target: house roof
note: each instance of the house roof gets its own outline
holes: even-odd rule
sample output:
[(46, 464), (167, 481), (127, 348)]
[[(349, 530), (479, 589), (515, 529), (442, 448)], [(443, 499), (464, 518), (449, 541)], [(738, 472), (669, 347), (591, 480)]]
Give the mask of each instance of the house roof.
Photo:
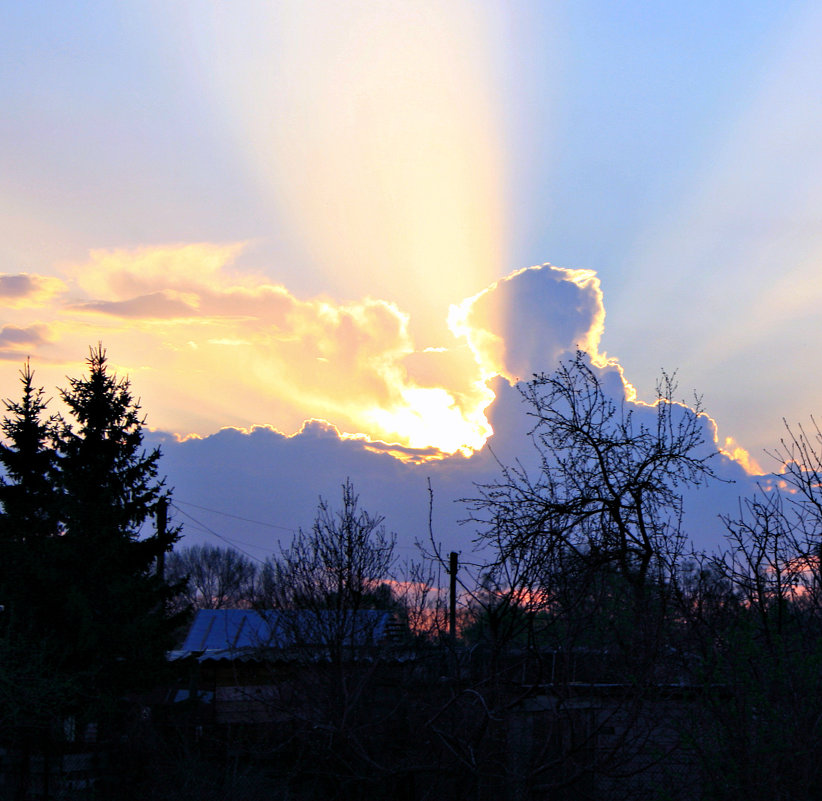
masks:
[(390, 612), (375, 610), (321, 610), (317, 611), (299, 610), (276, 611), (270, 610), (220, 609), (198, 611), (181, 648), (170, 655), (173, 660), (194, 655), (200, 660), (272, 658), (285, 652), (309, 648), (317, 653), (334, 644), (363, 648), (380, 644), (388, 636), (394, 622)]

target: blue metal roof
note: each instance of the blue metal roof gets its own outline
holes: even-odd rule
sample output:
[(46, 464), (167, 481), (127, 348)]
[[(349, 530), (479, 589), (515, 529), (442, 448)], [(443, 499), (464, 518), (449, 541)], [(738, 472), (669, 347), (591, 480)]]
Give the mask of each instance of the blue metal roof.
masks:
[(378, 645), (387, 635), (391, 617), (390, 613), (376, 610), (342, 611), (327, 610), (261, 611), (242, 609), (198, 610), (181, 650), (173, 655), (177, 658), (188, 655), (197, 655), (202, 659), (219, 659), (252, 658), (263, 651), (280, 650), (308, 647), (323, 649), (334, 643), (360, 647)]

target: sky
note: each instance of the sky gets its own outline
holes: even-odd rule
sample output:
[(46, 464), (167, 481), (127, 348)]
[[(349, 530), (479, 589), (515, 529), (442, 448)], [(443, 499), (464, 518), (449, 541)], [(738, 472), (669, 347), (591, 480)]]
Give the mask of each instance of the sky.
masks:
[(474, 482), (492, 480), (501, 453), (515, 460), (528, 446), (526, 416), (511, 383), (547, 370), (582, 346), (602, 368), (620, 373), (628, 396), (649, 403), (661, 369), (676, 373), (683, 399), (702, 396), (725, 471), (739, 483), (702, 493), (692, 504), (696, 540), (711, 545), (723, 536), (716, 519), (771, 461), (787, 420), (795, 424), (817, 412), (822, 378), (814, 363), (822, 326), (822, 100), (820, 94), (822, 8), (812, 2), (501, 2), (365, 0), (33, 2), (3, 8), (0, 47), (0, 395), (15, 399), (19, 368), (29, 356), (38, 382), (51, 389), (82, 373), (89, 346), (102, 341), (115, 370), (131, 379), (165, 463), (188, 540), (232, 541), (258, 555), (299, 525), (309, 525), (319, 493), (334, 498), (348, 475), (411, 552), (414, 537), (427, 536), (429, 478), (433, 484), (440, 536), (448, 547), (470, 548), (471, 532), (455, 499), (472, 496)]

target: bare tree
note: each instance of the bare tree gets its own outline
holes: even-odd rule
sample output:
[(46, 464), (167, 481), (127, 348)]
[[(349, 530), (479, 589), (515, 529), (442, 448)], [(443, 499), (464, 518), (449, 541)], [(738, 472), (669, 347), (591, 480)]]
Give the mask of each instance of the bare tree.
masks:
[(203, 544), (185, 547), (173, 551), (166, 558), (165, 572), (167, 580), (173, 583), (186, 581), (185, 589), (176, 599), (179, 605), (192, 607), (196, 609), (219, 609), (251, 606), (255, 595), (258, 572), (256, 565), (247, 557), (234, 549)]
[(261, 615), (270, 619), (271, 642), (260, 643), (263, 651), (277, 655), (270, 668), (276, 678), (269, 703), (273, 715), (288, 721), (298, 750), (291, 764), (289, 781), (311, 784), (313, 797), (327, 796), (332, 783), (337, 797), (346, 798), (349, 787), (360, 788), (391, 780), (404, 760), (387, 747), (389, 731), (395, 730), (394, 711), (403, 702), (401, 690), (387, 700), (376, 696), (388, 681), (404, 687), (396, 672), (405, 670), (404, 662), (393, 659), (389, 625), (403, 613), (392, 590), (395, 534), (386, 532), (384, 518), (362, 508), (350, 479), (342, 484), (341, 505), (336, 508), (321, 496), (311, 529), (299, 529), (289, 544), (281, 546), (262, 571), (257, 604)]
[(342, 486), (342, 507), (336, 512), (325, 498), (320, 498), (312, 528), (308, 531), (301, 528), (287, 547), (281, 547), (279, 553), (269, 561), (263, 575), (262, 602), (272, 608), (287, 608), (318, 609), (353, 612), (359, 609), (373, 607), (380, 597), (380, 585), (389, 579), (394, 562), (395, 535), (386, 533), (383, 516), (373, 515), (359, 506), (359, 499), (349, 479)]
[(703, 681), (704, 688), (691, 738), (700, 764), (707, 798), (727, 799), (751, 796), (772, 798), (817, 797), (822, 791), (822, 771), (815, 756), (822, 750), (822, 679), (818, 667), (822, 659), (822, 606), (820, 602), (820, 543), (822, 539), (822, 436), (813, 420), (810, 428), (786, 426), (787, 435), (772, 454), (779, 467), (748, 497), (740, 500), (737, 514), (723, 518), (728, 532), (728, 546), (721, 554), (703, 563), (702, 577), (681, 609), (692, 651), (691, 672), (694, 681)]
[[(531, 438), (536, 451), (536, 466), (502, 465), (499, 480), (479, 487), (479, 496), (468, 501), (470, 519), (477, 527), (477, 548), (492, 557), (484, 573), (485, 585), (473, 600), (499, 654), (490, 664), (481, 692), (496, 716), (505, 719), (531, 702), (510, 693), (510, 680), (517, 674), (529, 677), (529, 687), (544, 686), (551, 702), (542, 722), (551, 722), (542, 737), (533, 737), (517, 768), (525, 785), (548, 792), (578, 794), (593, 780), (613, 797), (622, 776), (653, 774), (652, 768), (679, 747), (679, 738), (657, 711), (669, 703), (661, 688), (679, 679), (667, 640), (671, 623), (671, 588), (685, 542), (682, 520), (684, 487), (700, 485), (714, 476), (711, 461), (715, 451), (706, 440), (701, 404), (697, 398), (691, 406), (677, 401), (675, 377), (662, 373), (654, 405), (629, 403), (617, 375), (600, 372), (581, 351), (550, 374), (538, 374), (520, 390), (533, 424)], [(619, 688), (619, 696), (580, 699), (578, 682)], [(492, 696), (487, 691), (500, 669), (507, 675), (508, 694)]]
[(683, 487), (701, 484), (715, 475), (709, 462), (716, 452), (706, 446), (701, 403), (697, 397), (691, 407), (674, 400), (677, 386), (673, 376), (662, 373), (654, 406), (643, 408), (612, 398), (585, 353), (578, 352), (574, 359), (561, 364), (552, 374), (539, 374), (520, 390), (534, 424), (531, 434), (540, 464), (533, 473), (520, 464), (503, 467), (500, 480), (480, 487), (480, 497), (470, 502), (474, 521), (480, 524), (479, 545), (491, 544), (497, 551), (500, 563), (508, 559), (530, 564), (530, 571), (548, 569), (558, 550), (573, 553), (590, 564), (614, 564), (626, 580), (641, 591), (653, 569), (664, 572), (681, 552), (684, 538), (681, 528)]

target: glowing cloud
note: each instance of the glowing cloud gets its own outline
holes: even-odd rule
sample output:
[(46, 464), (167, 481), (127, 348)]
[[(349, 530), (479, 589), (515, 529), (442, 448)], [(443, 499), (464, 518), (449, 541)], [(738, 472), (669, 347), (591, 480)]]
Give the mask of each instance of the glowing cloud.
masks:
[[(66, 372), (77, 371), (88, 344), (103, 340), (117, 369), (132, 376), (151, 415), (151, 423), (183, 435), (208, 434), (224, 426), (274, 425), (285, 432), (297, 431), (308, 416), (327, 420), (345, 434), (396, 444), (397, 456), (417, 458), (480, 448), (491, 431), (482, 412), (494, 397), (481, 381), (470, 351), (465, 347), (417, 349), (409, 329), (409, 316), (392, 302), (370, 298), (339, 304), (323, 298), (300, 299), (261, 276), (233, 268), (244, 245), (200, 243), (129, 250), (92, 251), (88, 261), (65, 268), (71, 283), (70, 301), (49, 310), (51, 337), (45, 337), (45, 327), (6, 326), (0, 342), (5, 358), (19, 358), (23, 344), (34, 352), (39, 381), (61, 383)], [(40, 368), (44, 365), (59, 376), (52, 379)]]
[[(206, 243), (187, 243), (176, 245), (134, 249), (92, 250), (88, 260), (68, 268), (67, 272), (80, 287), (97, 298), (129, 298), (159, 291), (187, 291), (192, 285), (205, 287), (239, 284), (244, 280), (241, 272), (230, 274), (230, 266), (245, 247), (243, 243), (220, 244)], [(254, 277), (247, 277), (246, 281), (251, 282)]]
[(598, 349), (604, 326), (605, 312), (599, 280), (593, 270), (571, 270), (547, 264), (516, 271), (449, 310), (449, 326), (453, 333), (466, 339), (486, 379), (500, 374), (512, 382), (529, 378), (533, 373), (552, 369), (560, 358), (578, 349), (588, 352), (595, 364), (604, 365), (609, 361)]
[[(719, 437), (717, 432), (714, 437), (720, 451), (729, 458), (740, 464), (747, 474), (755, 476), (765, 476), (766, 472), (744, 447), (740, 446), (732, 437), (725, 437), (724, 442), (720, 447), (719, 442)], [(714, 426), (716, 432), (716, 424)]]
[[(600, 351), (605, 319), (604, 299), (599, 280), (594, 271), (565, 269), (547, 264), (516, 271), (450, 309), (449, 325), (454, 334), (466, 340), (479, 365), (484, 381), (500, 374), (512, 383), (529, 378), (532, 374), (552, 370), (560, 359), (570, 356), (578, 349), (587, 352), (609, 395), (639, 406), (649, 406), (640, 400), (636, 389), (626, 376), (619, 362)], [(707, 438), (726, 456), (741, 465), (748, 474), (761, 474), (762, 470), (749, 453), (730, 438), (721, 443), (716, 422), (707, 415), (703, 415), (708, 429)]]
[[(599, 351), (605, 316), (602, 292), (595, 272), (543, 265), (516, 271), (452, 307), (447, 321), (452, 333), (435, 345), (418, 346), (413, 335), (410, 315), (392, 302), (368, 297), (342, 304), (326, 298), (301, 299), (263, 276), (236, 268), (244, 244), (197, 243), (130, 250), (93, 250), (87, 262), (68, 267), (63, 303), (41, 308), (43, 320), (28, 326), (9, 321), (0, 332), (0, 359), (8, 364), (32, 354), (40, 382), (61, 386), (66, 373), (78, 373), (88, 345), (101, 340), (108, 348), (114, 367), (132, 377), (155, 426), (185, 436), (210, 434), (228, 425), (248, 430), (269, 425), (288, 434), (305, 430), (304, 421), (314, 417), (336, 435), (361, 439), (367, 446), (405, 461), (420, 461), (458, 452), (467, 455), (482, 448), (492, 431), (485, 412), (496, 397), (490, 381), (500, 375), (510, 383), (553, 369), (559, 359), (586, 350), (610, 394), (640, 404), (619, 363)], [(38, 299), (36, 279), (7, 282), (7, 293)], [(723, 452), (750, 469), (756, 467), (743, 450), (728, 443)]]

